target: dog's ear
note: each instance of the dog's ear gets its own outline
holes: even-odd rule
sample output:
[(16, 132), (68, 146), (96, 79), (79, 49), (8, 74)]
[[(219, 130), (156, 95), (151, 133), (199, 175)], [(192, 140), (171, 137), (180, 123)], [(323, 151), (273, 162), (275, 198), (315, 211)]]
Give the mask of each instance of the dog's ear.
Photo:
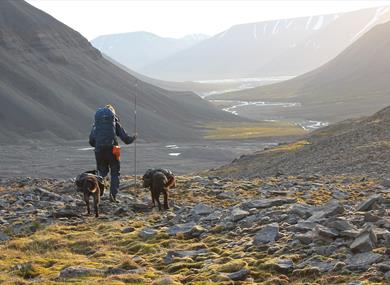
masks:
[(98, 186), (97, 180), (92, 177), (87, 177), (84, 181), (84, 185), (83, 185), (86, 190), (94, 192), (94, 190), (96, 190)]

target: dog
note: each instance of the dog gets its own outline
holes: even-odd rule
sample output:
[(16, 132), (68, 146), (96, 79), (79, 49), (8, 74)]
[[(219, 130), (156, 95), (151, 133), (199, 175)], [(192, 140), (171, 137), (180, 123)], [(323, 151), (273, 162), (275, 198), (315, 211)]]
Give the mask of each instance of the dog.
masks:
[(176, 187), (176, 181), (175, 177), (171, 171), (162, 169), (149, 169), (143, 177), (143, 184), (144, 188), (149, 188), (151, 192), (151, 196), (154, 208), (157, 204), (160, 211), (161, 211), (160, 195), (163, 194), (164, 200), (163, 206), (165, 210), (169, 209), (168, 202), (168, 189)]
[(83, 197), (86, 204), (87, 210), (87, 214), (89, 215), (91, 214), (90, 207), (90, 197), (93, 197), (95, 216), (97, 219), (99, 216), (99, 209), (98, 209), (100, 202), (100, 198), (104, 192), (104, 185), (100, 176), (97, 175), (95, 171), (89, 171), (81, 174), (76, 178), (77, 191), (83, 193)]

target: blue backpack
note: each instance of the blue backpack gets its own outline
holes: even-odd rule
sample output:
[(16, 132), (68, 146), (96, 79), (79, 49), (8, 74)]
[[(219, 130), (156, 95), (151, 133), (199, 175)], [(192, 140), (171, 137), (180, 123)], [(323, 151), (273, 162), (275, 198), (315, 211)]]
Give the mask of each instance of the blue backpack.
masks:
[(100, 148), (111, 147), (117, 144), (116, 131), (116, 117), (114, 113), (110, 109), (106, 108), (99, 108), (95, 114), (95, 132), (96, 148)]

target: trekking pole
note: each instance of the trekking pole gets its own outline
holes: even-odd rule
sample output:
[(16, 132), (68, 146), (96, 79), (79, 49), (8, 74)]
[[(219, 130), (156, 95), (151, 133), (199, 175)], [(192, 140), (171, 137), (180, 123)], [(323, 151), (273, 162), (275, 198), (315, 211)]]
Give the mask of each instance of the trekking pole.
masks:
[[(136, 79), (135, 86), (134, 108), (134, 125), (135, 133), (137, 136), (137, 102), (138, 84), (138, 79)], [(137, 137), (134, 142), (134, 188), (137, 189)]]

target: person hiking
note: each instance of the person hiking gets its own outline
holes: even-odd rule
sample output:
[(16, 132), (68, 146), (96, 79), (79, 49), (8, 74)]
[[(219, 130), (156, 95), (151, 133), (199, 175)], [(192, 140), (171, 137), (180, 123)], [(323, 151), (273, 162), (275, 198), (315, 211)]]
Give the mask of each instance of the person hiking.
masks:
[(120, 149), (118, 141), (118, 137), (126, 144), (130, 144), (136, 140), (137, 135), (129, 136), (122, 127), (116, 114), (114, 107), (111, 105), (107, 105), (103, 108), (99, 108), (95, 114), (95, 122), (92, 128), (89, 138), (89, 144), (95, 148), (95, 155), (98, 174), (103, 177), (107, 177), (109, 170), (111, 175), (110, 192), (110, 201), (117, 203), (119, 202), (116, 197), (119, 189), (120, 163)]

